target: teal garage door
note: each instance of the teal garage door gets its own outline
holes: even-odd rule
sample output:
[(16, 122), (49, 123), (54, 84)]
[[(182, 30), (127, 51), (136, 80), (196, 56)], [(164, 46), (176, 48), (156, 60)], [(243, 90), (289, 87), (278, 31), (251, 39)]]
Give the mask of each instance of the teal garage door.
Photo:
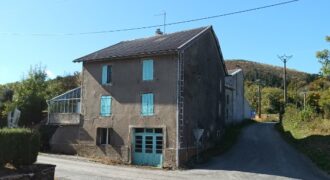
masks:
[(154, 166), (158, 167), (162, 167), (163, 155), (163, 136), (162, 129), (156, 128), (158, 129), (146, 128), (135, 128), (134, 130), (133, 141), (133, 154), (132, 158), (133, 164), (140, 165)]

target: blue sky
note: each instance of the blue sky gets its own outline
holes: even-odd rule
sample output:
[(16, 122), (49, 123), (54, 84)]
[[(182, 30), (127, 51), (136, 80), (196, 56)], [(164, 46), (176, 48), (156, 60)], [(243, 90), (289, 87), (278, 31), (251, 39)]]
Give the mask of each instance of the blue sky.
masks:
[[(162, 24), (162, 17), (156, 15), (165, 10), (167, 14), (167, 23), (209, 16), (240, 10), (281, 2), (280, 0), (269, 0), (265, 1), (257, 0), (227, 0), (179, 1), (175, 0), (159, 1), (150, 0), (130, 1), (123, 0), (115, 1), (100, 0), (96, 1), (86, 0), (32, 0), (28, 1), (20, 0), (1, 0), (0, 8), (0, 84), (21, 80), (23, 76), (29, 69), (31, 65), (41, 64), (45, 66), (51, 77), (58, 75), (65, 75), (81, 70), (81, 64), (72, 62), (72, 60), (120, 41), (150, 36), (154, 34), (155, 28), (133, 31), (102, 34), (67, 36), (58, 35), (52, 36), (36, 36), (30, 34), (37, 33), (57, 33), (61, 34), (108, 30), (135, 27), (158, 24)], [(287, 67), (311, 73), (318, 73), (320, 67), (315, 56), (315, 51), (330, 47), (325, 41), (325, 36), (330, 34), (330, 0), (301, 0), (297, 2), (282, 6), (241, 14), (202, 21), (166, 27), (168, 33), (202, 26), (213, 25), (220, 42), (223, 54), (225, 59), (245, 59), (275, 65), (282, 65), (276, 56), (286, 53), (294, 56), (289, 62)], [(15, 36), (11, 33), (20, 33)]]

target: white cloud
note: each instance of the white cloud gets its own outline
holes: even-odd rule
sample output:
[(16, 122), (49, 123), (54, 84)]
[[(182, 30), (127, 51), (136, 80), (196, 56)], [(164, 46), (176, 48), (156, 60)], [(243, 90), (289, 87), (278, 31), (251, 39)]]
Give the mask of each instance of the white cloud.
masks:
[(56, 78), (56, 75), (54, 73), (47, 69), (46, 71), (45, 71), (48, 77), (48, 78), (52, 79)]

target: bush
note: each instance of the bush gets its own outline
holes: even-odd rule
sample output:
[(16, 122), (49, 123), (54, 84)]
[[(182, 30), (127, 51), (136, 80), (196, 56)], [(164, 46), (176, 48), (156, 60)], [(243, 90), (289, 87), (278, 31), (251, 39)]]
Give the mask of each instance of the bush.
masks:
[(25, 128), (5, 128), (0, 130), (0, 166), (4, 166), (7, 162), (17, 167), (23, 165), (30, 165), (36, 162), (39, 149), (40, 145), (40, 136), (38, 132)]
[[(283, 124), (284, 128), (288, 127), (289, 128), (296, 128), (299, 124), (301, 121), (299, 108), (298, 110), (294, 105), (290, 104), (289, 103), (285, 109), (285, 112), (283, 118)], [(285, 130), (287, 130), (286, 128)]]
[(305, 106), (307, 107), (299, 112), (300, 116), (300, 120), (301, 119), (304, 121), (309, 121), (315, 119), (317, 116), (313, 108), (309, 106)]

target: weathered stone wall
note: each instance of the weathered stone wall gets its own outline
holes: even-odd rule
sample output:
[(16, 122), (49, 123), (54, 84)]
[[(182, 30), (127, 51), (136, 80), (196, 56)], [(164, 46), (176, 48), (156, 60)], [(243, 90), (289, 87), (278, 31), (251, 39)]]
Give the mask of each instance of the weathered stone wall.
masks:
[[(173, 151), (176, 146), (176, 110), (177, 58), (174, 54), (173, 56), (160, 56), (153, 58), (142, 58), (108, 61), (88, 63), (84, 63), (83, 68), (82, 101), (82, 113), (84, 117), (79, 138), (79, 145), (87, 148), (77, 148), (78, 153), (104, 155), (127, 162), (131, 162), (130, 150), (131, 152), (131, 144), (132, 128), (137, 127), (154, 128), (165, 127), (164, 146), (164, 166), (175, 164), (175, 157)], [(141, 116), (141, 94), (150, 92), (154, 93), (154, 115), (147, 117)], [(111, 144), (106, 147), (101, 147), (96, 145), (96, 132), (99, 127), (108, 128), (112, 128), (113, 132), (110, 142)], [(154, 59), (154, 80), (150, 81), (142, 81), (142, 59)], [(112, 96), (112, 115), (109, 117), (100, 117), (100, 99), (102, 95), (108, 95)], [(101, 85), (101, 70), (103, 65), (112, 65), (112, 81), (111, 85)]]
[(225, 112), (225, 89), (224, 85), (225, 81), (225, 70), (222, 64), (223, 59), (217, 48), (216, 39), (211, 31), (208, 31), (197, 39), (189, 46), (184, 51), (184, 126), (184, 137), (180, 153), (180, 162), (184, 162), (192, 156), (196, 154), (195, 148), (196, 146), (196, 140), (193, 134), (193, 130), (197, 128), (204, 129), (203, 135), (201, 139), (201, 147), (205, 149), (212, 146), (220, 137), (221, 132), (224, 131)]
[(80, 123), (81, 115), (78, 113), (50, 113), (49, 116), (49, 124), (56, 124), (67, 125), (74, 124), (78, 125)]

